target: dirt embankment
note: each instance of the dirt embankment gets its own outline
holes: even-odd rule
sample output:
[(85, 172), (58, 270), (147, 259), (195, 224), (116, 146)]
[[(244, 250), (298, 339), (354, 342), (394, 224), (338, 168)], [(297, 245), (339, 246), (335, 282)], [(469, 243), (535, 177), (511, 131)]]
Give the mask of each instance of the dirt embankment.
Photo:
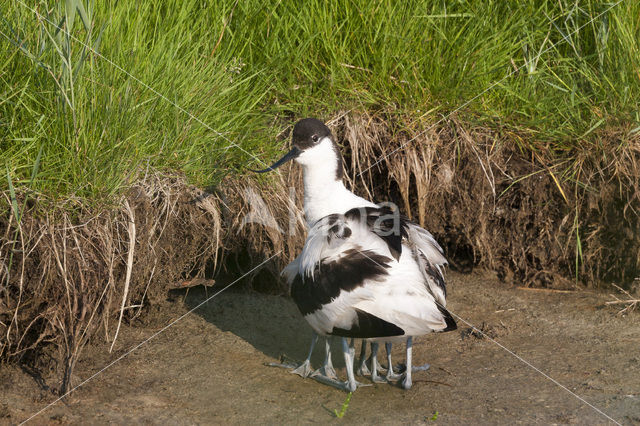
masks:
[[(267, 181), (226, 181), (210, 194), (188, 185), (181, 177), (151, 176), (133, 186), (115, 206), (99, 209), (74, 199), (59, 205), (18, 190), (19, 222), (10, 201), (0, 223), (0, 360), (20, 363), (37, 375), (56, 374), (60, 381), (51, 387), (62, 391), (71, 385), (73, 370), (89, 340), (113, 342), (121, 323), (129, 323), (161, 305), (168, 288), (178, 282), (196, 277), (210, 277), (221, 270), (244, 271), (273, 255), (277, 256), (246, 279), (259, 291), (281, 294), (287, 291), (274, 276), (299, 251), (305, 235), (300, 209), (290, 207), (301, 204), (300, 170), (291, 165)], [(628, 285), (637, 274), (640, 238), (636, 238), (639, 206), (638, 138), (622, 143), (624, 132), (603, 138), (603, 142), (620, 144), (610, 157), (599, 157), (599, 150), (579, 152), (570, 167), (547, 152), (520, 153), (514, 140), (520, 135), (462, 125), (454, 120), (434, 127), (406, 127), (388, 117), (348, 114), (330, 123), (345, 154), (348, 184), (357, 192), (376, 201), (393, 201), (430, 231), (441, 241), (454, 268), (465, 271), (476, 265), (496, 271), (504, 281), (521, 285), (563, 288), (574, 288), (576, 272), (583, 283), (594, 286), (601, 278)]]
[(586, 146), (581, 152), (553, 153), (548, 150), (525, 151), (523, 139), (535, 136), (515, 134), (507, 129), (492, 130), (463, 124), (453, 119), (442, 125), (409, 130), (393, 120), (363, 115), (345, 116), (336, 131), (347, 148), (350, 179), (357, 190), (376, 199), (378, 195), (388, 199), (389, 194), (407, 212), (433, 233), (446, 248), (448, 257), (460, 268), (481, 266), (498, 272), (502, 279), (522, 285), (561, 288), (574, 287), (578, 283), (592, 287), (612, 283), (628, 288), (640, 274), (640, 240), (637, 229), (640, 210), (640, 134), (630, 135), (626, 129), (601, 133), (599, 146)]

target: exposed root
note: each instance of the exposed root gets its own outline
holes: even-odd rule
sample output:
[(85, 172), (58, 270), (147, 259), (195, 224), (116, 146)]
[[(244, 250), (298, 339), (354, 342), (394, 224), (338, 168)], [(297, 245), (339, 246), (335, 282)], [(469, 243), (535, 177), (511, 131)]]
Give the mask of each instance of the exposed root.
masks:
[(124, 201), (124, 205), (130, 218), (128, 226), (129, 246), (126, 267), (125, 279), (122, 300), (118, 322), (113, 340), (109, 350), (111, 353), (117, 339), (125, 309), (130, 283), (131, 276), (134, 257), (134, 253), (136, 240), (135, 216), (126, 198)]

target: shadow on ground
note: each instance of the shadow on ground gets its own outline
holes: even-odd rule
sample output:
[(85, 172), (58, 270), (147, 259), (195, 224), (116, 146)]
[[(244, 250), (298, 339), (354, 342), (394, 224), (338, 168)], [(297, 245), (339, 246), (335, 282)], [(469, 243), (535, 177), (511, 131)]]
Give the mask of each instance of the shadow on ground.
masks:
[[(286, 297), (260, 294), (249, 291), (229, 289), (217, 296), (194, 312), (221, 330), (230, 332), (244, 340), (256, 349), (276, 361), (284, 357), (290, 362), (301, 362), (307, 356), (312, 335), (312, 331), (291, 299)], [(213, 293), (199, 286), (190, 290), (184, 297), (184, 301), (189, 310), (194, 308)], [(314, 369), (322, 364), (324, 349), (324, 342), (321, 338), (316, 346), (312, 358)], [(344, 366), (338, 339), (333, 339), (332, 346), (334, 366), (339, 367)]]

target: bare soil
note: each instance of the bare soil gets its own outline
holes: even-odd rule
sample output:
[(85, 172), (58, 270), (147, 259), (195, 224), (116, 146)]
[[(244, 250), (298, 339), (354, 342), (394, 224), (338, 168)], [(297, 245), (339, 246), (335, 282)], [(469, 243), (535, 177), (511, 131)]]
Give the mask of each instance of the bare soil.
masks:
[[(332, 410), (341, 408), (347, 394), (264, 364), (277, 361), (282, 354), (297, 359), (304, 359), (311, 332), (289, 298), (230, 288), (88, 382), (63, 401), (47, 409), (31, 421), (36, 424), (160, 423), (164, 424), (221, 423), (353, 423), (514, 424), (607, 424), (611, 421), (483, 335), (474, 331), (460, 319), (458, 331), (418, 338), (414, 346), (414, 364), (431, 363), (430, 371), (414, 373), (414, 386), (409, 392), (387, 384), (359, 388), (354, 394), (342, 419), (336, 419)], [(449, 309), (622, 424), (640, 424), (640, 316), (638, 310), (621, 317), (614, 308), (603, 306), (611, 295), (584, 291), (566, 293), (510, 287), (487, 275), (450, 273)], [(205, 289), (201, 287), (172, 294), (173, 300), (141, 322), (123, 328), (113, 354), (106, 344), (87, 345), (75, 371), (74, 383), (78, 384), (205, 299)], [(22, 422), (57, 398), (43, 384), (16, 366), (0, 366), (0, 425)], [(337, 344), (334, 357), (340, 375), (345, 376)], [(402, 348), (396, 346), (395, 361), (403, 361)], [(321, 351), (317, 350), (315, 365), (320, 365)], [(219, 282), (207, 295), (223, 287)]]

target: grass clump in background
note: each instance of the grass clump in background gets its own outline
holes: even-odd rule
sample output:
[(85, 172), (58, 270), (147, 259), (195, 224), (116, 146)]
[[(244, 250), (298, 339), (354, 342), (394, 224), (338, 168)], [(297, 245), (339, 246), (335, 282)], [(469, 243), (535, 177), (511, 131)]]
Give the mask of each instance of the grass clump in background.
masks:
[[(525, 151), (551, 150), (556, 156), (569, 156), (583, 149), (596, 149), (600, 133), (611, 126), (638, 132), (640, 5), (636, 2), (571, 1), (547, 2), (458, 1), (454, 2), (417, 1), (400, 3), (389, 1), (308, 1), (298, 5), (276, 1), (214, 1), (184, 2), (169, 0), (137, 3), (79, 0), (26, 2), (0, 1), (0, 118), (0, 162), (8, 168), (16, 186), (26, 185), (38, 152), (42, 151), (41, 168), (32, 189), (62, 198), (73, 195), (92, 200), (110, 199), (149, 169), (179, 170), (199, 185), (216, 184), (224, 174), (243, 172), (254, 154), (269, 159), (279, 150), (274, 138), (291, 118), (309, 115), (327, 117), (341, 110), (379, 111), (401, 118), (408, 128), (415, 123), (433, 122), (452, 111), (465, 120), (518, 133), (514, 140)], [(474, 101), (455, 111), (477, 95)]]

